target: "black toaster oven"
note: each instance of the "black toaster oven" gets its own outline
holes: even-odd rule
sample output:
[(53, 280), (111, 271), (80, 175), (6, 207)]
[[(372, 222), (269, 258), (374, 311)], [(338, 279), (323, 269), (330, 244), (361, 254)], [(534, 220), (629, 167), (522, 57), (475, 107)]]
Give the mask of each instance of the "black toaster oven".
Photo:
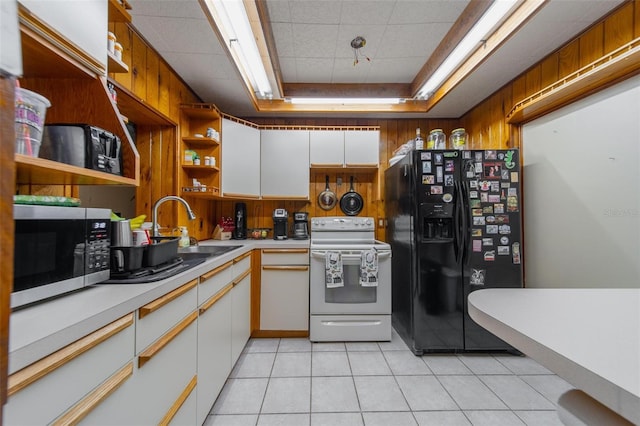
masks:
[(51, 124), (45, 125), (40, 149), (39, 157), (56, 161), (80, 167), (97, 170), (117, 175), (122, 175), (122, 146), (120, 138), (113, 133), (92, 125), (84, 124)]

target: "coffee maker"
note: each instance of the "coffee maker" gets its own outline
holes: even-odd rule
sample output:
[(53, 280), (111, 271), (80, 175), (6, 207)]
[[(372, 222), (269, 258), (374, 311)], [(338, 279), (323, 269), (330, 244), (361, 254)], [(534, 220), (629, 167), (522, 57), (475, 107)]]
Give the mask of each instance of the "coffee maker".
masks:
[(295, 212), (293, 220), (293, 239), (300, 240), (309, 239), (308, 224), (308, 212)]
[(246, 212), (246, 204), (241, 202), (235, 204), (234, 225), (235, 225), (234, 230), (232, 235), (234, 239), (247, 239)]
[(288, 220), (288, 212), (284, 209), (275, 209), (273, 213), (274, 235), (274, 240), (287, 240)]

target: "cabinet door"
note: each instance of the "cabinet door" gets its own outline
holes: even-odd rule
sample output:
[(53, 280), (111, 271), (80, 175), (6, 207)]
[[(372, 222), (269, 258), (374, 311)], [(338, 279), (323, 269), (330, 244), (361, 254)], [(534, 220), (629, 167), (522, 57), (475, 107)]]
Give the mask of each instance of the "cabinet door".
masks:
[(309, 199), (309, 165), (309, 131), (299, 130), (261, 130), (261, 194), (263, 198), (286, 198)]
[(231, 326), (232, 330), (231, 353), (231, 363), (235, 364), (250, 336), (251, 330), (250, 318), (251, 314), (251, 309), (250, 296), (251, 288), (250, 284), (251, 278), (250, 270), (233, 282), (234, 286), (231, 292), (232, 298), (232, 311)]
[(379, 161), (379, 143), (380, 135), (379, 131), (345, 131), (345, 165), (355, 167), (359, 166), (378, 167)]
[(310, 167), (342, 167), (344, 164), (344, 131), (324, 130), (313, 130), (309, 132), (310, 162)]
[(309, 265), (263, 265), (261, 275), (260, 330), (308, 330), (309, 310)]
[(234, 285), (229, 282), (229, 286), (222, 289), (202, 304), (199, 310), (198, 327), (198, 365), (197, 369), (198, 375), (197, 398), (197, 424), (203, 424), (212, 406), (224, 384), (232, 368), (231, 357), (231, 313), (232, 297), (230, 292)]
[(228, 119), (222, 119), (222, 126), (222, 196), (234, 196), (259, 197), (260, 193), (260, 130)]

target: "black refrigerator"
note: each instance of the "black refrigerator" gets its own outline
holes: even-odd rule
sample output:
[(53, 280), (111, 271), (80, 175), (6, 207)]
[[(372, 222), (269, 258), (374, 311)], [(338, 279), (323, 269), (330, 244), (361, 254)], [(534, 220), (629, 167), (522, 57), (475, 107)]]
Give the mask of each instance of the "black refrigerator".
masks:
[(515, 351), (512, 347), (475, 323), (468, 315), (467, 298), (471, 291), (486, 288), (509, 288), (522, 287), (520, 191), (520, 167), (518, 150), (480, 150), (452, 151), (421, 150), (411, 152), (385, 171), (385, 206), (387, 222), (387, 240), (392, 248), (392, 319), (394, 328), (416, 355), (428, 352), (495, 351)]

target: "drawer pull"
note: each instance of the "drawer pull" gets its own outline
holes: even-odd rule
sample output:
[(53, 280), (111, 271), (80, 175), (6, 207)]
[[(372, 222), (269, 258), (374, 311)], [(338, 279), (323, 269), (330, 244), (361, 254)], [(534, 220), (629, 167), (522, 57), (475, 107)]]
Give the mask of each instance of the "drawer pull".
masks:
[(159, 309), (170, 302), (176, 299), (193, 288), (198, 284), (198, 280), (195, 279), (165, 295), (139, 308), (138, 318), (141, 319)]
[(343, 168), (345, 164), (341, 163), (311, 163), (309, 168)]
[(281, 266), (272, 266), (266, 265), (261, 268), (264, 270), (272, 270), (293, 271), (307, 271), (309, 270), (309, 266), (287, 266), (289, 265)]
[(256, 199), (256, 200), (260, 199), (260, 195), (247, 194), (233, 193), (223, 192), (223, 197), (247, 199)]
[(282, 195), (263, 195), (261, 196), (262, 200), (282, 200), (284, 199), (289, 200), (293, 200), (308, 201), (310, 197), (300, 196), (296, 196), (284, 194), (280, 194)]
[(234, 264), (238, 263), (248, 257), (251, 256), (251, 251), (249, 251), (244, 254), (234, 259), (233, 262)]
[(308, 254), (309, 250), (307, 249), (263, 249), (262, 252), (266, 254)]
[(197, 384), (197, 376), (194, 376), (188, 384), (163, 418), (159, 423), (159, 425), (164, 426), (169, 425), (171, 421), (187, 399)]
[(237, 278), (233, 281), (233, 284), (234, 286), (240, 283), (243, 279), (249, 275), (250, 275), (251, 271), (252, 270), (248, 269)]
[(9, 376), (8, 381), (8, 388), (7, 395), (10, 396), (51, 372), (91, 349), (97, 346), (102, 342), (133, 324), (134, 317), (131, 313), (80, 339), (44, 358), (24, 368)]
[(138, 355), (138, 368), (140, 368), (149, 361), (194, 321), (195, 321), (199, 312), (194, 311), (178, 324), (149, 347)]
[(133, 373), (133, 364), (131, 362), (109, 378), (101, 385), (76, 404), (67, 412), (51, 424), (55, 426), (62, 425), (76, 425), (83, 419), (96, 407), (123, 384)]
[(226, 263), (208, 272), (207, 272), (200, 276), (201, 283), (211, 278), (215, 275), (224, 270), (232, 266), (232, 261), (230, 261)]
[(205, 313), (209, 309), (219, 300), (227, 294), (233, 288), (234, 284), (230, 283), (218, 292), (203, 304), (199, 309), (199, 314), (201, 315)]

